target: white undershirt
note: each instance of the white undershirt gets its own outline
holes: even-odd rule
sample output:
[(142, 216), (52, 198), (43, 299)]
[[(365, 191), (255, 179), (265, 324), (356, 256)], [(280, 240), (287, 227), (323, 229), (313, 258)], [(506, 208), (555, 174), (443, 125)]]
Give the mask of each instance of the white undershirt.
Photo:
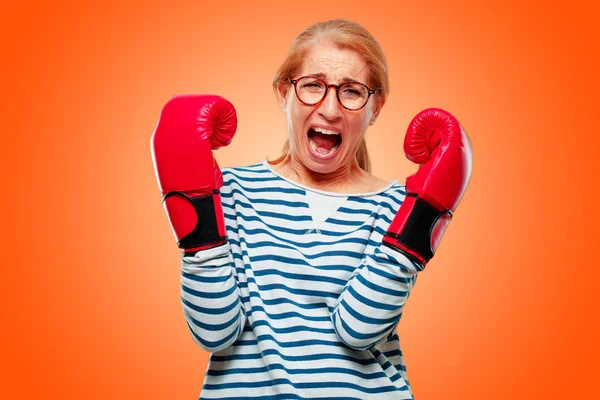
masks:
[(322, 194), (314, 191), (306, 190), (306, 200), (309, 206), (310, 211), (315, 228), (322, 224), (326, 220), (348, 199), (348, 196), (333, 196)]
[(339, 209), (346, 201), (351, 196), (367, 196), (376, 195), (387, 190), (399, 181), (395, 180), (391, 181), (386, 187), (376, 191), (364, 193), (355, 193), (347, 195), (331, 192), (321, 191), (304, 185), (290, 179), (274, 171), (266, 159), (262, 164), (273, 174), (288, 182), (305, 190), (306, 196), (306, 202), (308, 203), (311, 216), (313, 222), (312, 227), (306, 232), (310, 234), (314, 230), (318, 231), (321, 225)]

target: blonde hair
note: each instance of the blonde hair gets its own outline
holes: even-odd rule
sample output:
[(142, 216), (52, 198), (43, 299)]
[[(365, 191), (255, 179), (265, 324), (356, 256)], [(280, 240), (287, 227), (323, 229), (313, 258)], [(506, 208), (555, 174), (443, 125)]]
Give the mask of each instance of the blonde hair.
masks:
[[(387, 66), (383, 52), (380, 46), (373, 36), (362, 26), (355, 22), (343, 19), (336, 19), (316, 23), (306, 29), (295, 38), (285, 60), (276, 73), (273, 83), (273, 89), (277, 97), (287, 94), (289, 80), (301, 69), (304, 59), (314, 44), (321, 40), (331, 43), (342, 49), (352, 50), (360, 54), (368, 66), (370, 74), (367, 84), (369, 87), (382, 90), (374, 97), (376, 111), (384, 105), (389, 91), (389, 83)], [(368, 172), (372, 170), (364, 138), (359, 145), (356, 156), (359, 167)], [(275, 160), (268, 162), (272, 164), (278, 164), (286, 157), (290, 147), (288, 139), (282, 149), (283, 154)]]

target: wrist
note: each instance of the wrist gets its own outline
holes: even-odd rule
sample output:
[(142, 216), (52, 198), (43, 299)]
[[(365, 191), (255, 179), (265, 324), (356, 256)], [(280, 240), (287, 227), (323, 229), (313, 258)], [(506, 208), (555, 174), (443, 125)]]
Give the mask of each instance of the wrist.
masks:
[(452, 214), (450, 210), (441, 211), (437, 208), (421, 198), (416, 193), (408, 193), (399, 211), (386, 232), (383, 239), (383, 244), (396, 249), (412, 260), (416, 262), (424, 268), (428, 261), (432, 258), (444, 232), (451, 219)]

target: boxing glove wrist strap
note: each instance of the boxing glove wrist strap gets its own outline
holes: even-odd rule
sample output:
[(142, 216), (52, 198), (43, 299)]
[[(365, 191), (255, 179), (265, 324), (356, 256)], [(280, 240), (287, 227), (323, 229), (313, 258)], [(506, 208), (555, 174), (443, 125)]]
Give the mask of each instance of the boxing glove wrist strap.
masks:
[(215, 208), (216, 201), (220, 203), (220, 190), (213, 190), (211, 194), (197, 196), (191, 197), (184, 193), (175, 191), (170, 192), (163, 197), (163, 201), (172, 196), (180, 196), (187, 200), (194, 207), (197, 217), (197, 223), (193, 230), (188, 234), (180, 239), (177, 246), (183, 250), (185, 255), (195, 254), (195, 252), (203, 249), (215, 247), (223, 244), (227, 241), (227, 237), (219, 235), (219, 228)]
[(396, 249), (401, 252), (413, 261), (417, 262), (423, 270), (425, 264), (434, 256), (434, 250), (437, 246), (433, 245), (436, 241), (434, 229), (442, 217), (446, 216), (451, 218), (452, 214), (451, 210), (440, 211), (414, 193), (407, 193), (405, 203), (412, 203), (407, 217), (403, 227), (399, 232), (387, 231), (384, 236), (383, 244)]

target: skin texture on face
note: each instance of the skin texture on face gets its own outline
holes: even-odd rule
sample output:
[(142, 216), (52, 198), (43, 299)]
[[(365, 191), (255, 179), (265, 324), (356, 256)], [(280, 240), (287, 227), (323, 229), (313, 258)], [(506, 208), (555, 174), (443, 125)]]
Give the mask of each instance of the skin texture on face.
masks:
[[(292, 175), (301, 182), (313, 187), (330, 188), (347, 188), (368, 180), (369, 174), (360, 169), (356, 160), (356, 152), (370, 122), (376, 118), (373, 95), (362, 109), (355, 111), (344, 109), (338, 101), (335, 88), (330, 88), (325, 99), (320, 104), (311, 106), (302, 104), (296, 96), (293, 85), (287, 84), (287, 93), (282, 93), (281, 106), (287, 115), (288, 134), (290, 145), (290, 154), (278, 168), (280, 172), (287, 171), (286, 175)], [(301, 69), (295, 74), (294, 79), (305, 76), (317, 75), (329, 84), (340, 84), (348, 80), (368, 84), (370, 72), (366, 63), (359, 54), (351, 50), (341, 49), (333, 44), (325, 42), (317, 42), (308, 54)], [(342, 142), (334, 158), (323, 160), (309, 152), (309, 139), (307, 134), (310, 127), (316, 125), (329, 127), (336, 131), (341, 132)]]

